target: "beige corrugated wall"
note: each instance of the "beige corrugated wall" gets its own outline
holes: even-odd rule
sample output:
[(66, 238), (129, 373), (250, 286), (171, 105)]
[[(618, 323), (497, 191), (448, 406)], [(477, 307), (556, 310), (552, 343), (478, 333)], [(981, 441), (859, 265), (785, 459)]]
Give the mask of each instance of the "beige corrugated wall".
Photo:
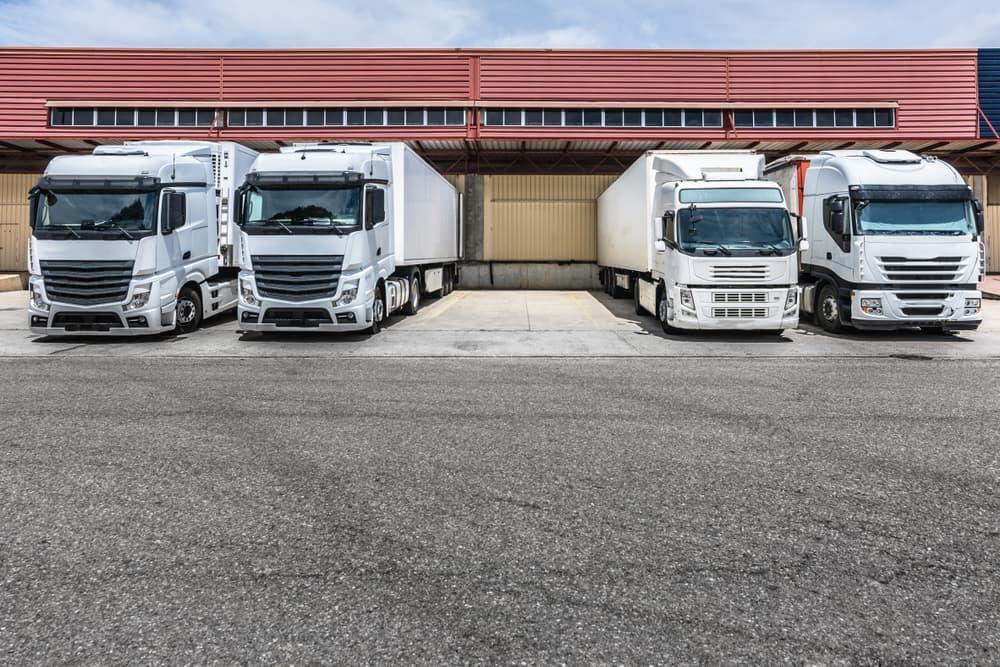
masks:
[(0, 272), (27, 272), (27, 245), (31, 232), (29, 222), (29, 207), (27, 196), (29, 190), (38, 180), (40, 174), (0, 174)]
[(988, 178), (988, 184), (986, 198), (986, 228), (985, 232), (987, 273), (1000, 273), (1000, 174), (991, 174)]
[(596, 262), (596, 198), (614, 180), (614, 176), (595, 175), (577, 176), (554, 176), (520, 175), (516, 176), (486, 176), (485, 181), (484, 259), (499, 261), (569, 261)]

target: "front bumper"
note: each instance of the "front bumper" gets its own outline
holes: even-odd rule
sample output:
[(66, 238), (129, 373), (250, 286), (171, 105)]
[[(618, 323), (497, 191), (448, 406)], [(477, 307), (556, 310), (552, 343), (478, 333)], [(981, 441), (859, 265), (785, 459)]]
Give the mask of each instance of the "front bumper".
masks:
[[(856, 290), (851, 293), (851, 325), (860, 330), (889, 330), (907, 327), (940, 327), (947, 330), (976, 330), (983, 320), (981, 308), (969, 309), (965, 307), (966, 299), (979, 299), (981, 305), (982, 295), (978, 291), (919, 289), (890, 291), (872, 290)], [(862, 299), (881, 299), (882, 314), (862, 310)]]
[[(673, 316), (670, 325), (680, 329), (703, 330), (775, 330), (797, 328), (799, 320), (800, 287), (796, 286), (775, 288), (750, 286), (734, 289), (690, 288), (694, 303), (693, 308), (684, 305), (680, 295), (681, 289), (675, 286), (668, 292), (669, 311)], [(794, 292), (794, 302), (790, 307), (786, 307), (789, 291)]]
[(175, 315), (176, 301), (172, 290), (161, 291), (160, 285), (154, 281), (150, 287), (150, 295), (146, 304), (139, 308), (126, 310), (125, 306), (132, 300), (134, 285), (130, 286), (128, 298), (121, 303), (82, 305), (52, 302), (47, 299), (42, 281), (33, 277), (29, 282), (30, 288), (40, 292), (49, 309), (37, 307), (29, 298), (29, 328), (33, 333), (52, 336), (68, 335), (77, 336), (148, 336), (172, 331), (175, 327)]
[(257, 305), (250, 306), (241, 298), (238, 308), (238, 325), (241, 330), (259, 332), (348, 332), (364, 330), (371, 326), (373, 298), (363, 301), (356, 301), (346, 306), (334, 307), (329, 299), (307, 302), (287, 302), (270, 299), (259, 299)]

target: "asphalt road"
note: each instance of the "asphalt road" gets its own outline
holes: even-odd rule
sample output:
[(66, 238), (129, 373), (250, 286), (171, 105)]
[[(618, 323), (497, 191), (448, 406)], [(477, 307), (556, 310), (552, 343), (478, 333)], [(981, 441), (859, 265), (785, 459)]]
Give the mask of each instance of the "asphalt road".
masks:
[(9, 664), (96, 663), (640, 663), (983, 664), (1000, 662), (1000, 416), (996, 359), (936, 360), (885, 358), (464, 358), (434, 359), (103, 357), (93, 350), (86, 356), (9, 357), (0, 360), (5, 387), (0, 410), (0, 662)]

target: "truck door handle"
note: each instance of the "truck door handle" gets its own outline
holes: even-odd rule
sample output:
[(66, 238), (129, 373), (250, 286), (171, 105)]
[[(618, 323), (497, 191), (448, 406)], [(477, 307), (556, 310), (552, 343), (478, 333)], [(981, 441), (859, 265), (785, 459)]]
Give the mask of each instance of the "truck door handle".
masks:
[(182, 255), (182, 259), (184, 259), (185, 260), (190, 258), (191, 256), (191, 251), (187, 251)]
[(379, 247), (378, 249), (377, 247), (376, 255), (379, 256), (380, 256), (382, 251), (381, 247)]
[(826, 255), (826, 259), (828, 260), (832, 260), (832, 254), (831, 252), (827, 252)]

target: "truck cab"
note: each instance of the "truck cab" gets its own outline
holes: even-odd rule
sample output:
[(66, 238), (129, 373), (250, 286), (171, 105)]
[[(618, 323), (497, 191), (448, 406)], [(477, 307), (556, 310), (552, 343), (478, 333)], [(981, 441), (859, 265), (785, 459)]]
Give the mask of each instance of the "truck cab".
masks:
[(280, 153), (259, 155), (240, 190), (239, 223), (241, 230), (239, 325), (245, 331), (378, 331), (390, 313), (399, 310), (414, 314), (425, 291), (449, 292), (457, 256), (435, 261), (436, 254), (432, 249), (411, 265), (405, 265), (404, 242), (421, 243), (457, 233), (457, 197), (453, 187), (403, 144), (321, 144), (287, 146)]
[(29, 242), (29, 322), (32, 332), (54, 335), (140, 335), (195, 330), (203, 319), (236, 306), (235, 271), (226, 273), (232, 235), (228, 218), (230, 195), (239, 163), (246, 168), (255, 153), (231, 143), (149, 141), (97, 147), (92, 155), (55, 157), (30, 193), (32, 235)]
[[(983, 210), (958, 172), (944, 161), (903, 151), (879, 150), (840, 150), (799, 159), (798, 173), (807, 159), (800, 205), (811, 227), (811, 247), (801, 255), (805, 309), (815, 312), (819, 325), (834, 333), (848, 326), (863, 330), (888, 329), (911, 326), (937, 331), (976, 329), (982, 321), (981, 295), (976, 284), (984, 277)], [(768, 173), (777, 173), (791, 164), (769, 166)]]

